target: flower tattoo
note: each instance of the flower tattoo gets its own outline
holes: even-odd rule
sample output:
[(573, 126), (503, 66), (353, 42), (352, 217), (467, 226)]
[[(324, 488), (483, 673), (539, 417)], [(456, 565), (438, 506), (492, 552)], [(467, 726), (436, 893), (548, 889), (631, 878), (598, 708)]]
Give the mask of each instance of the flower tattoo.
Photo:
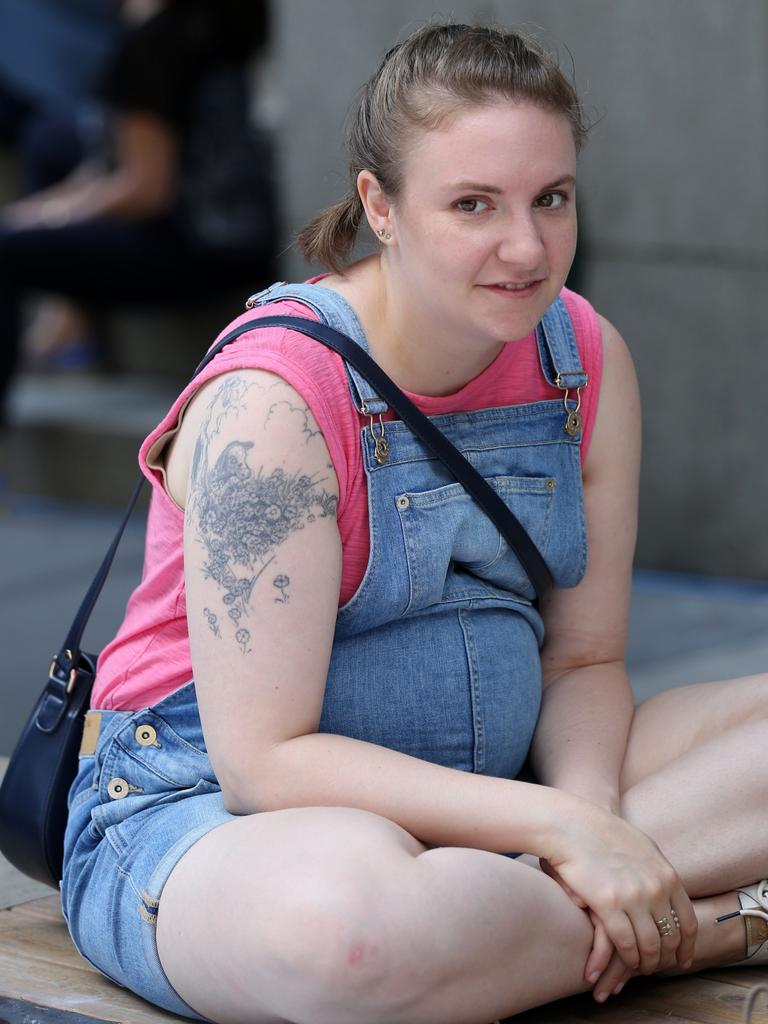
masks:
[[(251, 651), (251, 633), (245, 624), (253, 611), (252, 598), (256, 584), (262, 574), (274, 561), (281, 545), (294, 533), (319, 518), (336, 515), (337, 498), (322, 487), (324, 479), (298, 472), (291, 474), (279, 467), (268, 473), (262, 468), (255, 471), (248, 461), (253, 441), (235, 440), (227, 444), (212, 466), (208, 463), (211, 441), (219, 433), (225, 417), (236, 415), (241, 411), (249, 386), (237, 377), (227, 379), (213, 398), (196, 444), (193, 460), (188, 517), (196, 514), (199, 540), (207, 553), (202, 568), (204, 576), (216, 584), (226, 611), (223, 621), (207, 606), (203, 613), (214, 636), (220, 637), (226, 623), (234, 632), (234, 638), (243, 653)], [(273, 577), (272, 585), (278, 592), (274, 602), (288, 604), (290, 578), (281, 572)]]

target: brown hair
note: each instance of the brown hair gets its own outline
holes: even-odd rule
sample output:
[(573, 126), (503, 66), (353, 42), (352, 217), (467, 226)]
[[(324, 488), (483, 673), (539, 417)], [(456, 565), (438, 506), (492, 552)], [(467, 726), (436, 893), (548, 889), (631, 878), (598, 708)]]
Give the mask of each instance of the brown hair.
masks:
[(357, 176), (363, 168), (372, 171), (386, 195), (392, 200), (402, 191), (402, 154), (416, 131), (433, 129), (465, 103), (489, 103), (500, 97), (528, 101), (564, 115), (569, 120), (578, 151), (584, 142), (587, 131), (578, 94), (553, 59), (536, 41), (514, 32), (483, 26), (429, 24), (392, 48), (363, 88), (357, 109), (348, 120), (346, 135), (351, 190), (341, 202), (320, 212), (298, 235), (298, 244), (307, 260), (315, 260), (337, 272), (343, 272), (344, 262), (353, 246), (365, 212), (356, 187)]

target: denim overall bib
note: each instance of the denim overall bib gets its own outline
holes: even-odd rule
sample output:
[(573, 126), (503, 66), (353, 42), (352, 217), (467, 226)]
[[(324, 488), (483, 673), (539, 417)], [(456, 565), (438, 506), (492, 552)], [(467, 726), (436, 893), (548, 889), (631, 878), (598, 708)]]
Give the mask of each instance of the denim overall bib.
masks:
[[(361, 739), (456, 769), (514, 779), (525, 761), (540, 708), (541, 679), (539, 651), (544, 632), (530, 581), (497, 529), (446, 469), (402, 421), (378, 421), (387, 408), (360, 374), (347, 365), (351, 402), (371, 418), (361, 417), (361, 445), (368, 490), (371, 556), (358, 591), (339, 610), (319, 730)], [(567, 433), (564, 401), (556, 400), (437, 416), (432, 420), (494, 487), (526, 529), (546, 560), (557, 586), (570, 587), (581, 581), (587, 563), (580, 462), (580, 432)], [(586, 386), (570, 319), (560, 299), (545, 314), (536, 336), (543, 374), (554, 387), (557, 376), (573, 390)], [(250, 298), (250, 306), (291, 298), (309, 305), (323, 321), (368, 348), (360, 322), (346, 299), (321, 285), (277, 284)], [(376, 438), (384, 431), (389, 457), (381, 464), (376, 458)]]
[[(358, 591), (339, 609), (319, 730), (357, 738), (456, 769), (515, 779), (524, 764), (539, 712), (541, 687), (539, 650), (544, 632), (529, 579), (491, 521), (401, 421), (378, 420), (387, 407), (354, 369), (347, 366), (350, 400), (361, 414), (361, 448), (368, 489), (371, 555)], [(81, 756), (78, 774), (71, 788), (62, 885), (62, 908), (77, 949), (102, 974), (171, 1012), (204, 1020), (176, 994), (160, 966), (154, 930), (163, 886), (185, 852), (213, 828), (231, 821), (207, 752), (192, 681), (153, 706), (136, 712), (101, 710), (96, 750)], [(433, 421), (491, 483), (525, 527), (543, 555), (558, 586), (576, 586), (586, 569), (586, 544), (578, 430), (566, 431), (567, 402), (555, 400), (433, 417)], [(559, 299), (547, 311), (536, 333), (542, 372), (549, 383), (576, 389), (586, 385), (568, 313)], [(249, 307), (292, 297), (310, 307), (325, 322), (368, 348), (359, 320), (346, 299), (320, 285), (278, 283), (250, 298)], [(387, 460), (376, 459), (376, 441), (383, 430), (388, 446)]]

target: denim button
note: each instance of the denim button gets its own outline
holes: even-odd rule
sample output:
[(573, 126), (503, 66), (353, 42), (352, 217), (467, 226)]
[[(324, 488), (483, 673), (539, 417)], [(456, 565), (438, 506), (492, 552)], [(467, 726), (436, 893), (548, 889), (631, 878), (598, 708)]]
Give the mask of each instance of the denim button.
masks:
[(155, 745), (157, 742), (157, 734), (155, 729), (150, 725), (144, 724), (138, 726), (135, 731), (135, 740), (142, 746), (146, 746)]
[(410, 499), (405, 495), (401, 495), (396, 498), (396, 507), (400, 510), (405, 510), (409, 508), (410, 504)]
[(122, 799), (128, 795), (129, 791), (129, 785), (126, 780), (116, 777), (111, 780), (107, 787), (107, 791), (110, 797), (115, 800)]

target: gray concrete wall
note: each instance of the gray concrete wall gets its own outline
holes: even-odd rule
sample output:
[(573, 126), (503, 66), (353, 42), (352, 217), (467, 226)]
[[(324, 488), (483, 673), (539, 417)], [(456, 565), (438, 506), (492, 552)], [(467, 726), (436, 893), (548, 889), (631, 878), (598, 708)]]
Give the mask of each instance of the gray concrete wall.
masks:
[(572, 55), (578, 84), (596, 123), (582, 161), (580, 189), (586, 274), (584, 292), (627, 338), (637, 363), (645, 406), (645, 448), (638, 564), (687, 571), (761, 577), (768, 575), (768, 532), (763, 527), (768, 499), (768, 475), (763, 443), (764, 381), (768, 375), (766, 294), (768, 282), (768, 10), (763, 0), (506, 0), (438, 5), (433, 0), (277, 0), (277, 46), (265, 79), (265, 106), (279, 125), (286, 225), (284, 276), (305, 276), (308, 270), (290, 245), (292, 234), (319, 208), (338, 199), (345, 189), (342, 124), (350, 100), (390, 44), (431, 16), (493, 19), (535, 30), (568, 66)]

